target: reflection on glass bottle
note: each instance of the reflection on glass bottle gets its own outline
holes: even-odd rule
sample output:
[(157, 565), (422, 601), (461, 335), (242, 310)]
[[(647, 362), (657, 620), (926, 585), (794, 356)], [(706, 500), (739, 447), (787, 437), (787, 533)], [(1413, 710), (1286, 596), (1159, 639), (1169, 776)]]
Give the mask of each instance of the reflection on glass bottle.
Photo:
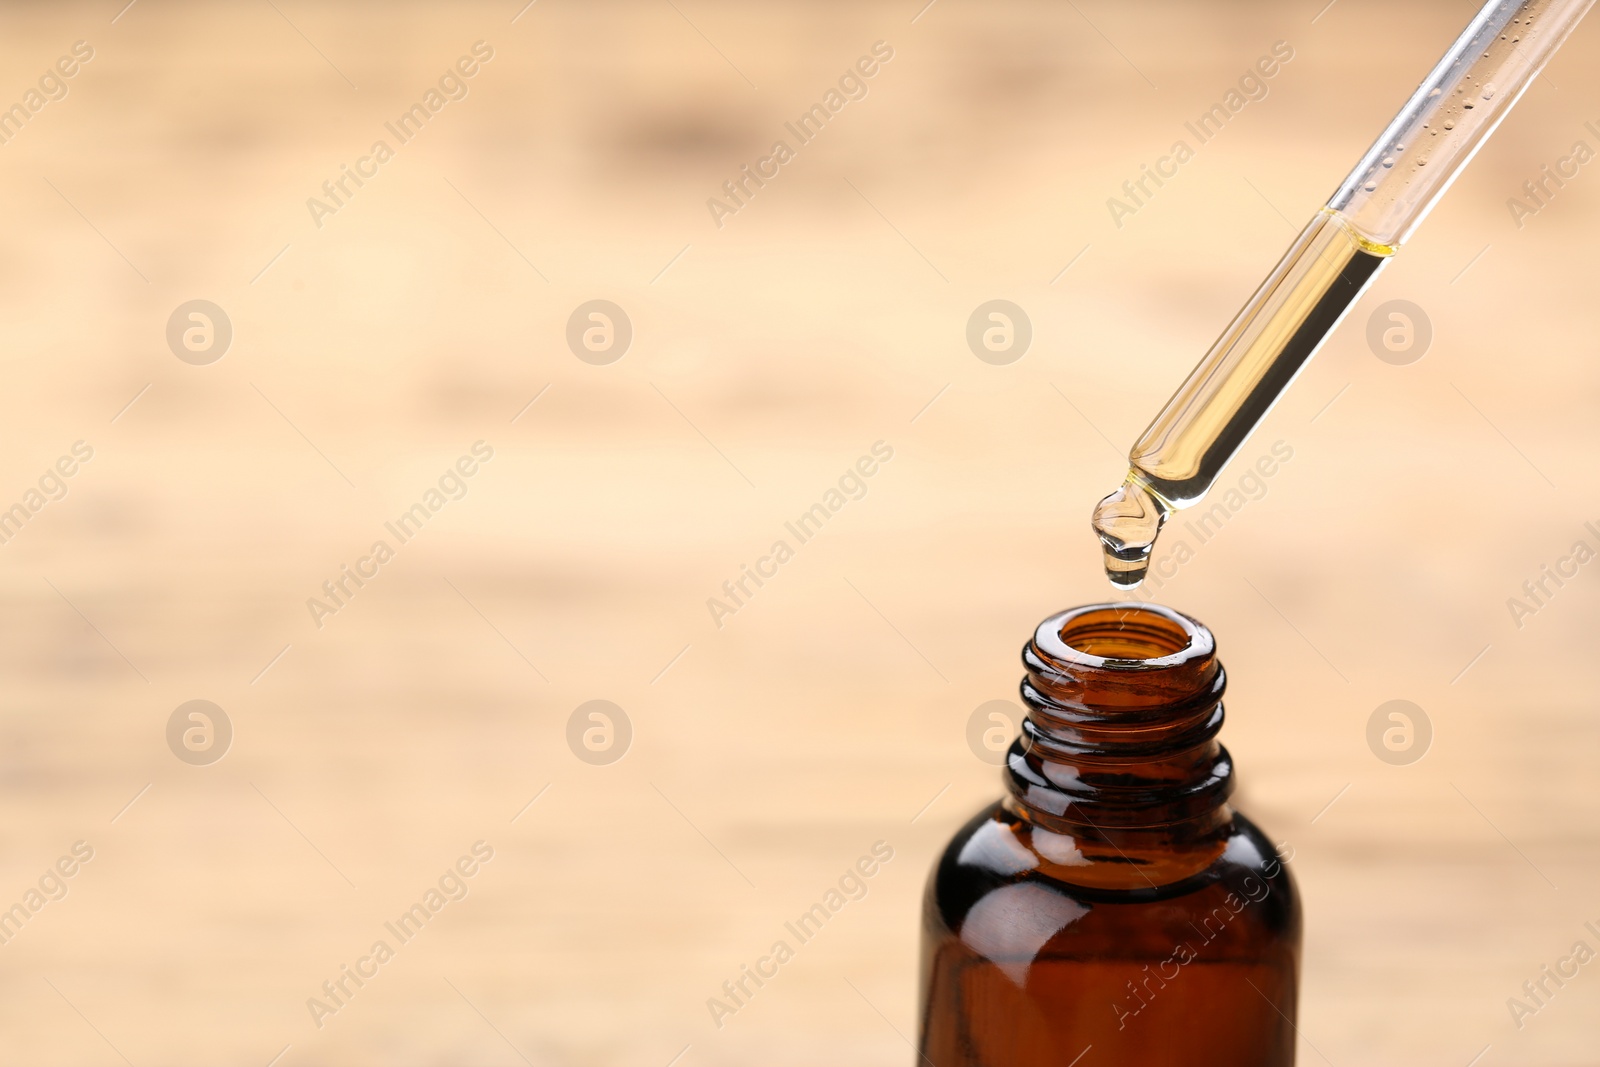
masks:
[(1210, 632), (1196, 620), (1157, 605), (1095, 605), (1045, 619), (1024, 651), (1023, 698), (1030, 712), (1003, 771), (1009, 794), (963, 826), (934, 866), (924, 902), (919, 1061), (939, 1067), (1287, 1067), (1293, 1063), (1301, 919), (1294, 883), (1276, 849), (1251, 822), (1231, 808), (1232, 760), (1215, 738), (1222, 724), (1225, 678)]

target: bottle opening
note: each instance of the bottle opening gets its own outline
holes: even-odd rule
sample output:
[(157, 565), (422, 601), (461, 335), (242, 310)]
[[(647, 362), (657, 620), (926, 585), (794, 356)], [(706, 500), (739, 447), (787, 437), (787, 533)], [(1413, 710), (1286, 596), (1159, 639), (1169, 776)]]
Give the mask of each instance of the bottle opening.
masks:
[(1050, 619), (1040, 629), (1040, 649), (1059, 661), (1090, 667), (1148, 669), (1175, 666), (1211, 654), (1214, 648), (1209, 631), (1196, 621), (1169, 608), (1153, 604), (1132, 605), (1100, 604), (1077, 608)]
[(1097, 657), (1112, 659), (1156, 659), (1184, 650), (1190, 643), (1189, 634), (1179, 625), (1162, 615), (1137, 609), (1103, 609), (1070, 620), (1061, 632), (1062, 641), (1074, 650)]

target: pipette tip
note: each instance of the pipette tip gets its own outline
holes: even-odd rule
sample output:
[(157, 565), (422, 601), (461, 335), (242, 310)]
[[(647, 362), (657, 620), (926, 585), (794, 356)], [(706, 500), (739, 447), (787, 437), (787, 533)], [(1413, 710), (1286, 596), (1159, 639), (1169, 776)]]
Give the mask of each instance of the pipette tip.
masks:
[(1093, 512), (1092, 525), (1102, 545), (1107, 579), (1119, 589), (1130, 590), (1137, 588), (1147, 575), (1151, 553), (1169, 509), (1131, 473), (1122, 486), (1102, 500)]

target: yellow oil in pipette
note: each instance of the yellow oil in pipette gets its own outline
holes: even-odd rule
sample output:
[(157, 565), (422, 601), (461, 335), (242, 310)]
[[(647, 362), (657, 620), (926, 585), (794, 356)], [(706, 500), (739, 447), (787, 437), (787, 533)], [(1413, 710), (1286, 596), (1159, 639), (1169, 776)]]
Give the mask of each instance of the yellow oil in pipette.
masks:
[(1145, 577), (1156, 538), (1170, 513), (1202, 499), (1231, 457), (1285, 391), (1341, 318), (1502, 120), (1596, 0), (1488, 0), (1423, 82), (1132, 448), (1125, 483), (1096, 507), (1091, 523), (1101, 542), (1108, 579), (1121, 588), (1136, 588)]
[(1131, 469), (1122, 487), (1099, 503), (1092, 523), (1103, 545), (1107, 575), (1115, 585), (1135, 588), (1145, 577), (1153, 544), (1168, 513), (1200, 500), (1244, 440), (1325, 339), (1395, 249), (1363, 239), (1339, 215), (1325, 210), (1304, 230), (1249, 305), (1250, 314), (1241, 314), (1143, 435), (1130, 456)]

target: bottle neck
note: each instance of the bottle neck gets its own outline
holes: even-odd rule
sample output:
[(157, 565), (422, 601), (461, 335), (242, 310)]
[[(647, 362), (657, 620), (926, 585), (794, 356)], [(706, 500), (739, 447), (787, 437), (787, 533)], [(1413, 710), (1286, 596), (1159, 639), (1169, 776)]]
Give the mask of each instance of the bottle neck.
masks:
[(1028, 823), (1041, 855), (1064, 854), (1072, 881), (1118, 887), (1167, 884), (1204, 868), (1221, 852), (1232, 816), (1226, 802), (1233, 788), (1231, 757), (1216, 739), (1224, 719), (1222, 700), (1227, 680), (1210, 631), (1194, 619), (1158, 605), (1101, 605), (1079, 607), (1044, 620), (1022, 654), (1027, 673), (1020, 690), (1029, 713), (1007, 756), (1008, 807)]

